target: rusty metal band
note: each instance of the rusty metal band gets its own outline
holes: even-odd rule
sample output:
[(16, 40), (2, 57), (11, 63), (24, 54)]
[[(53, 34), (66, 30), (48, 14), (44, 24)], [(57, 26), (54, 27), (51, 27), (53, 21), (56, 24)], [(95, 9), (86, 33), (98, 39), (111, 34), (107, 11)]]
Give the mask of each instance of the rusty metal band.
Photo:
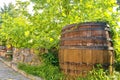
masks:
[(70, 32), (74, 32), (87, 31), (94, 31), (92, 30), (100, 31), (98, 30), (105, 31), (110, 31), (110, 30), (107, 26), (106, 28), (102, 27), (99, 27), (95, 28), (82, 28), (71, 30), (67, 30), (62, 32), (62, 34), (68, 33)]
[(84, 65), (88, 66), (92, 66), (95, 65), (91, 63), (87, 63), (79, 62), (80, 63), (74, 62), (60, 62), (60, 64), (65, 65), (73, 65), (77, 66), (75, 65), (80, 66)]
[[(83, 65), (90, 66), (95, 66), (99, 64), (101, 63), (95, 63), (90, 62), (92, 63), (81, 62), (77, 63), (78, 62), (60, 62), (61, 65), (68, 65), (81, 66), (85, 66)], [(101, 64), (102, 66), (106, 66), (106, 67), (110, 65), (110, 63), (102, 63)], [(113, 62), (112, 65), (114, 64)]]
[(61, 71), (69, 73), (77, 73), (78, 74), (82, 72), (87, 72), (82, 70), (78, 70), (66, 69), (60, 68)]
[(61, 38), (62, 41), (69, 40), (102, 40), (109, 41), (113, 41), (111, 40), (113, 39), (104, 37), (100, 36), (102, 37), (78, 37), (66, 38)]
[(78, 74), (82, 72), (83, 73), (87, 73), (89, 71), (83, 70), (78, 70), (66, 69), (60, 68), (61, 71), (69, 73), (73, 73)]
[(114, 50), (113, 47), (105, 46), (79, 46), (75, 45), (77, 46), (71, 45), (69, 46), (60, 46), (60, 49), (91, 49), (95, 50), (93, 49), (98, 50)]

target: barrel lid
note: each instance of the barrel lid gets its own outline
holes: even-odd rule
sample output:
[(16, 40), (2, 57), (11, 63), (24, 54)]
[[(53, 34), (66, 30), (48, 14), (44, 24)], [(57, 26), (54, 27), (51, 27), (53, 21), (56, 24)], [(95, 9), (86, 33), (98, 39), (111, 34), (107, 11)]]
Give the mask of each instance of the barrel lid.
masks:
[(101, 26), (105, 27), (108, 26), (109, 27), (107, 24), (107, 22), (81, 22), (83, 23), (78, 23), (67, 25), (65, 27), (64, 26), (62, 30), (76, 26), (94, 26), (92, 25), (97, 26)]

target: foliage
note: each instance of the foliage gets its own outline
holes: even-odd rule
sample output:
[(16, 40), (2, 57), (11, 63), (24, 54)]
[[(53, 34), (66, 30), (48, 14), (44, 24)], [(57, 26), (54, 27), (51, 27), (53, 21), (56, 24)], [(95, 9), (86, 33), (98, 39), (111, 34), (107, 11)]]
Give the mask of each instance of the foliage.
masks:
[(40, 66), (34, 66), (23, 64), (19, 64), (18, 67), (19, 69), (23, 70), (27, 73), (30, 74), (41, 77), (42, 78), (46, 80), (63, 80), (63, 75), (60, 73), (59, 68), (51, 65), (44, 64)]
[[(40, 47), (49, 49), (52, 47), (57, 47), (58, 49), (58, 45), (60, 37), (60, 33), (63, 26), (67, 24), (83, 22), (92, 21), (108, 21), (111, 27), (113, 27), (115, 31), (114, 32), (113, 30), (114, 34), (118, 34), (115, 32), (117, 27), (119, 26), (115, 23), (118, 21), (119, 17), (118, 12), (114, 12), (113, 8), (117, 6), (115, 3), (115, 0), (109, 0), (111, 1), (105, 0), (89, 0), (91, 1), (83, 0), (79, 0), (81, 1), (75, 0), (70, 0), (66, 1), (56, 0), (57, 1), (49, 0), (32, 0), (29, 2), (25, 2), (17, 1), (16, 8), (12, 8), (14, 9), (14, 12), (11, 13), (15, 13), (17, 14), (16, 17), (14, 17), (8, 14), (8, 12), (4, 14), (2, 14), (2, 18), (5, 19), (2, 25), (2, 29), (4, 29), (0, 32), (3, 32), (5, 39), (9, 40), (10, 39), (12, 43), (15, 47), (23, 47), (36, 48), (40, 48)], [(29, 14), (27, 11), (27, 6), (33, 2), (34, 6), (34, 14)], [(16, 33), (17, 31), (17, 35)], [(116, 40), (116, 37), (115, 38)], [(25, 43), (22, 43), (23, 42)]]
[(113, 75), (110, 76), (106, 70), (106, 72), (102, 69), (93, 69), (88, 75), (87, 77), (83, 78), (80, 77), (75, 80), (120, 80), (120, 73), (118, 72), (114, 72)]
[[(26, 73), (41, 77), (46, 80), (66, 80), (73, 79), (69, 77), (71, 76), (67, 76), (67, 78), (65, 75), (61, 74), (58, 67), (56, 66), (55, 66), (48, 64), (43, 64), (39, 66), (33, 66), (25, 64), (21, 64), (21, 62), (18, 66), (18, 68), (26, 72)], [(104, 70), (99, 68), (100, 69), (96, 68), (98, 69), (93, 69), (88, 75), (87, 77), (79, 77), (75, 79), (75, 78), (72, 80), (120, 80), (120, 73), (118, 72), (114, 72), (112, 76), (109, 75), (107, 70), (106, 73)]]
[(3, 15), (4, 13), (8, 13), (11, 15), (13, 14), (10, 14), (10, 13), (13, 9), (14, 7), (12, 3), (9, 3), (8, 6), (4, 3), (4, 4), (3, 8), (0, 8), (0, 11)]
[(108, 70), (103, 69), (101, 65), (97, 65), (93, 70), (88, 73), (86, 77), (79, 77), (74, 80), (120, 80), (120, 73), (115, 71), (114, 71), (112, 75), (110, 75)]
[(59, 67), (58, 66), (58, 62), (56, 61), (58, 61), (53, 54), (54, 53), (46, 53), (48, 54), (44, 54), (42, 55), (43, 61), (43, 63), (42, 64), (37, 66), (33, 66), (26, 64), (19, 63), (18, 68), (25, 71), (26, 73), (41, 77), (46, 80), (63, 80), (64, 78), (63, 74), (61, 73)]
[[(5, 5), (4, 9), (1, 9), (0, 14), (1, 29), (0, 30), (0, 41), (5, 41), (9, 44), (13, 44), (11, 45), (18, 48), (34, 48), (38, 49), (40, 48), (51, 49), (54, 47), (58, 49), (59, 47), (58, 45), (60, 40), (61, 30), (65, 25), (70, 24), (82, 22), (99, 21), (103, 21), (108, 22), (111, 28), (111, 33), (114, 45), (116, 58), (116, 70), (120, 70), (117, 66), (119, 66), (120, 60), (120, 28), (118, 24), (120, 21), (119, 16), (120, 18), (120, 12), (119, 7), (116, 3), (116, 0), (32, 0), (24, 2), (22, 2), (19, 0), (17, 0), (17, 2), (15, 6), (12, 5), (12, 7), (10, 6), (6, 7)], [(58, 77), (61, 76), (61, 75), (57, 66), (58, 62), (57, 58), (53, 57), (57, 55), (52, 53), (49, 53), (42, 55), (44, 63), (43, 65), (37, 67), (35, 66), (23, 65), (22, 63), (19, 68), (20, 68), (31, 74), (37, 75), (47, 79), (48, 80), (55, 78), (54, 79), (54, 80), (58, 80)], [(93, 79), (100, 80), (98, 79), (104, 78), (109, 80), (106, 76), (106, 74), (101, 70), (96, 73), (95, 71), (91, 72), (96, 76), (92, 76), (89, 78)], [(27, 10), (27, 8), (30, 3), (34, 3), (33, 10), (34, 14), (30, 14)], [(101, 75), (103, 77), (100, 78)]]
[[(113, 8), (118, 6), (115, 4), (115, 0), (109, 0), (111, 1), (105, 0), (96, 0), (98, 1), (92, 0), (89, 1), (85, 0), (79, 0), (81, 1), (75, 0), (64, 1), (58, 0), (54, 1), (50, 0), (39, 0), (41, 1), (35, 0), (31, 0), (30, 2), (26, 1), (27, 2), (22, 2), (18, 0), (15, 6), (17, 7), (12, 6), (14, 5), (6, 7), (6, 5), (5, 4), (5, 9), (2, 9), (1, 15), (2, 19), (2, 28), (0, 31), (1, 32), (0, 36), (0, 40), (3, 41), (7, 41), (13, 45), (14, 47), (23, 48), (45, 48), (50, 49), (53, 47), (59, 47), (58, 45), (60, 38), (60, 33), (63, 26), (67, 24), (83, 22), (92, 21), (107, 21), (110, 25), (112, 30), (111, 31), (112, 35), (114, 35), (113, 37), (114, 47), (116, 51), (116, 53), (120, 53), (119, 47), (120, 45), (119, 41), (119, 36), (118, 34), (119, 30), (116, 33), (116, 29), (119, 29), (119, 27), (117, 23), (118, 21), (119, 23), (119, 10), (118, 12), (114, 12)], [(27, 6), (33, 2), (34, 6), (34, 14), (29, 14), (27, 11)]]
[[(44, 65), (46, 64), (39, 66), (33, 66), (25, 64), (20, 64), (19, 63), (18, 68), (24, 71), (29, 74), (30, 74), (41, 77), (42, 78), (46, 80), (59, 80), (62, 75), (61, 75), (59, 70), (58, 67), (57, 67), (50, 65), (46, 65), (48, 64)], [(62, 79), (61, 78), (61, 80), (62, 80)]]
[(58, 66), (59, 65), (58, 60), (58, 58), (56, 54), (54, 53), (45, 53), (47, 54), (43, 54), (42, 57), (44, 63), (49, 64), (56, 66)]
[[(120, 66), (119, 68), (120, 64), (120, 61), (118, 60), (116, 60), (115, 66), (115, 70), (120, 72)], [(119, 58), (118, 57), (118, 59), (119, 59)]]

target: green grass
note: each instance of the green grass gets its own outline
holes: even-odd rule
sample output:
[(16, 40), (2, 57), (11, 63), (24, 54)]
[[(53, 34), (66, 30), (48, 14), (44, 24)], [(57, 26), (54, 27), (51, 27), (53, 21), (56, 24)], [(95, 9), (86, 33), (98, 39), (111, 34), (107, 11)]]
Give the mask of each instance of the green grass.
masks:
[(41, 66), (33, 66), (26, 64), (19, 63), (18, 68), (24, 71), (29, 74), (31, 74), (42, 78), (46, 80), (63, 80), (63, 77), (64, 79), (62, 72), (61, 74), (59, 68), (51, 65), (42, 64)]
[(18, 68), (24, 71), (29, 74), (30, 74), (43, 78), (45, 80), (64, 80), (64, 75), (60, 72), (58, 60), (57, 55), (53, 53), (48, 53), (44, 54), (40, 56), (42, 59), (42, 64), (37, 66), (33, 66), (26, 64), (20, 63), (18, 64)]

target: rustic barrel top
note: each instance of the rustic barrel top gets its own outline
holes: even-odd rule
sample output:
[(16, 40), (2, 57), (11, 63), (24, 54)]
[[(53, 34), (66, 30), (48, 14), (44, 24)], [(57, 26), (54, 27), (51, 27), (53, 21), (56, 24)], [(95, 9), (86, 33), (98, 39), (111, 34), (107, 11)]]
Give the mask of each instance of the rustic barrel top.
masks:
[(107, 27), (105, 26), (109, 27), (106, 22), (84, 22), (82, 23), (78, 23), (67, 25), (65, 27), (64, 26), (62, 30), (64, 30), (68, 28), (71, 28), (75, 26), (98, 26)]

